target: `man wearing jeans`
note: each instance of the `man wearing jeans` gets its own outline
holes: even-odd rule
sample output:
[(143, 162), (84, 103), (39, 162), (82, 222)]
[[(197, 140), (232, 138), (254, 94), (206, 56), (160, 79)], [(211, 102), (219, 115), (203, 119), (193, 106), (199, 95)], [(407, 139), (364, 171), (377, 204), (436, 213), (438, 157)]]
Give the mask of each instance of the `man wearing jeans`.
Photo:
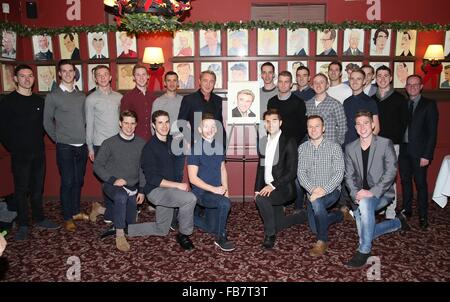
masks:
[(346, 146), (345, 155), (345, 181), (350, 193), (352, 199), (356, 205), (354, 212), (359, 236), (359, 246), (357, 251), (353, 258), (345, 264), (349, 267), (356, 268), (365, 265), (367, 260), (371, 255), (372, 240), (384, 234), (396, 231), (400, 229), (405, 230), (410, 229), (403, 214), (399, 214), (396, 219), (386, 220), (377, 224), (375, 218), (376, 211), (383, 209), (391, 203), (394, 197), (394, 190), (393, 185), (397, 171), (397, 160), (393, 144), (391, 140), (377, 136), (373, 134), (374, 125), (372, 112), (366, 111), (360, 111), (356, 114), (355, 121), (355, 125), (359, 138)]
[(317, 241), (310, 251), (310, 255), (314, 257), (323, 255), (327, 251), (328, 233), (328, 226), (343, 220), (343, 215), (341, 211), (336, 211), (328, 212), (328, 208), (332, 207), (339, 199), (342, 179), (344, 174), (344, 161), (341, 146), (336, 143), (324, 138), (325, 127), (323, 118), (318, 115), (310, 115), (307, 119), (307, 126), (308, 134), (310, 139), (298, 147), (298, 156), (299, 160), (297, 174), (301, 186), (306, 189), (308, 197), (307, 205), (309, 225), (313, 233), (317, 234)]
[[(191, 150), (191, 154), (187, 156), (188, 173), (193, 192), (196, 196), (198, 205), (194, 214), (194, 224), (205, 232), (214, 234), (216, 238), (215, 245), (224, 251), (233, 251), (235, 248), (234, 243), (227, 239), (226, 226), (231, 204), (229, 197), (228, 186), (227, 171), (225, 165), (225, 158), (224, 149), (222, 143), (215, 137), (218, 130), (216, 121), (213, 114), (209, 113), (203, 113), (201, 123), (198, 129), (202, 137), (201, 141), (197, 141)], [(203, 216), (200, 212), (199, 206), (204, 209)]]
[(44, 114), (44, 128), (51, 139), (56, 142), (56, 155), (58, 168), (61, 176), (60, 197), (61, 199), (66, 230), (73, 232), (77, 229), (74, 220), (80, 220), (84, 221), (89, 220), (89, 216), (80, 210), (80, 205), (81, 189), (83, 185), (88, 153), (86, 142), (85, 117), (85, 94), (75, 88), (75, 65), (69, 60), (61, 60), (58, 64), (58, 74), (61, 79), (61, 83), (58, 88), (48, 94), (45, 101)]
[(135, 134), (135, 130), (137, 125), (137, 114), (133, 111), (123, 111), (120, 115), (120, 120), (119, 124), (120, 128), (119, 134), (105, 140), (102, 144), (94, 162), (94, 171), (104, 183), (103, 190), (106, 196), (113, 205), (112, 210), (108, 206), (107, 211), (112, 211), (113, 222), (116, 234), (116, 247), (123, 252), (129, 252), (130, 246), (125, 237), (125, 230), (128, 224), (135, 224), (137, 211), (137, 204), (141, 204), (144, 200), (143, 188), (145, 184), (145, 178), (140, 163), (141, 153), (145, 144), (144, 140)]

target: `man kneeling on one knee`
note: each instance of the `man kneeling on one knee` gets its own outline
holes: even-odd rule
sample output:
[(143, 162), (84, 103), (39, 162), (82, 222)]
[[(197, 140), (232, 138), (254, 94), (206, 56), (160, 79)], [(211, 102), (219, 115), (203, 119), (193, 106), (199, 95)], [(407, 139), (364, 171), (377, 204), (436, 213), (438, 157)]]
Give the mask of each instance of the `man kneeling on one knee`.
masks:
[(346, 265), (349, 267), (360, 267), (364, 265), (371, 254), (372, 242), (375, 238), (387, 233), (393, 232), (400, 229), (405, 230), (410, 229), (403, 214), (398, 214), (396, 219), (386, 220), (377, 224), (375, 218), (375, 213), (380, 210), (387, 207), (392, 201), (395, 195), (393, 186), (397, 172), (397, 159), (393, 144), (391, 140), (373, 134), (374, 125), (373, 120), (372, 113), (365, 111), (360, 111), (356, 114), (355, 121), (355, 125), (359, 138), (352, 142), (347, 144), (345, 152), (345, 166), (346, 168), (345, 179), (346, 184), (350, 191), (350, 195), (356, 206), (354, 211), (359, 237), (359, 246), (357, 251), (353, 258)]
[(142, 152), (141, 163), (146, 180), (146, 184), (144, 190), (148, 199), (156, 206), (156, 221), (154, 222), (130, 225), (128, 229), (129, 236), (163, 236), (168, 235), (173, 216), (174, 209), (179, 208), (178, 215), (179, 231), (176, 237), (177, 241), (184, 250), (190, 250), (195, 247), (189, 237), (192, 233), (194, 224), (193, 219), (193, 214), (197, 199), (193, 193), (188, 192), (189, 188), (188, 184), (182, 182), (183, 166), (179, 161), (184, 161), (184, 157), (176, 154), (180, 150), (176, 150), (177, 146), (173, 143), (173, 137), (169, 134), (170, 128), (169, 112), (158, 110), (152, 114), (152, 127), (154, 128), (155, 134), (145, 146)]
[(276, 109), (269, 109), (263, 115), (264, 125), (268, 135), (261, 139), (260, 148), (260, 155), (255, 184), (255, 197), (256, 203), (263, 221), (265, 237), (262, 246), (267, 249), (274, 248), (276, 237), (276, 233), (295, 224), (299, 224), (305, 222), (306, 218), (303, 212), (297, 214), (285, 215), (283, 211), (283, 205), (288, 201), (294, 200), (296, 196), (295, 180), (296, 174), (297, 160), (296, 143), (295, 139), (287, 137), (281, 130), (282, 120), (281, 116)]
[(323, 118), (318, 115), (310, 115), (307, 119), (307, 128), (309, 140), (298, 147), (298, 155), (299, 161), (297, 175), (301, 186), (305, 188), (308, 194), (307, 208), (309, 225), (313, 233), (317, 234), (317, 241), (310, 251), (310, 255), (314, 257), (320, 256), (324, 254), (328, 247), (328, 229), (329, 225), (343, 221), (343, 214), (340, 210), (328, 212), (327, 209), (332, 207), (339, 199), (342, 179), (344, 174), (344, 162), (342, 150), (339, 144), (324, 138), (324, 133), (326, 129)]
[(113, 211), (113, 221), (116, 234), (116, 246), (120, 251), (129, 252), (130, 246), (125, 237), (125, 230), (127, 225), (135, 223), (137, 211), (137, 204), (141, 204), (144, 200), (143, 188), (145, 180), (140, 164), (141, 151), (145, 144), (144, 140), (134, 134), (137, 124), (137, 114), (133, 111), (123, 111), (120, 115), (120, 120), (119, 124), (120, 128), (119, 134), (105, 140), (102, 144), (94, 161), (94, 172), (104, 181), (103, 186), (103, 191), (113, 206), (112, 208), (107, 207), (106, 211)]

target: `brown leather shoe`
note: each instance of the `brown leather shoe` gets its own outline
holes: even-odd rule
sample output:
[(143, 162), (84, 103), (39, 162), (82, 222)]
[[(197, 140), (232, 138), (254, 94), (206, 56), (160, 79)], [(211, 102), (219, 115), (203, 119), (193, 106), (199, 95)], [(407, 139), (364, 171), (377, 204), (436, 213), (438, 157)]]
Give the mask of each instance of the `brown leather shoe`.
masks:
[(89, 220), (89, 216), (86, 214), (82, 212), (79, 213), (75, 215), (74, 215), (72, 219), (75, 221), (87, 221)]
[(76, 226), (73, 220), (69, 220), (64, 222), (65, 229), (70, 232), (74, 232), (76, 230)]
[(345, 207), (341, 207), (340, 210), (341, 211), (343, 215), (344, 221), (353, 221), (354, 219), (353, 217), (350, 213), (350, 212), (349, 208)]
[(125, 237), (126, 236), (117, 236), (116, 239), (116, 246), (120, 251), (124, 252), (128, 252), (130, 250), (130, 246)]
[(310, 256), (315, 257), (321, 256), (326, 252), (327, 248), (327, 243), (323, 241), (319, 240), (318, 240), (310, 251)]
[(96, 202), (95, 201), (92, 205), (91, 211), (89, 215), (89, 218), (91, 222), (96, 222), (97, 216), (101, 214), (100, 213), (99, 211), (102, 207), (100, 203)]

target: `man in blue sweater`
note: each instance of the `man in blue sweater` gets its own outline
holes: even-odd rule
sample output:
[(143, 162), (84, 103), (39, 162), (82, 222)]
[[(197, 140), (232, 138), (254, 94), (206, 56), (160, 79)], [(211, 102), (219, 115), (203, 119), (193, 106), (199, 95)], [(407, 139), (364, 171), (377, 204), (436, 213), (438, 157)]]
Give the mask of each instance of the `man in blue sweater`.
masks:
[(145, 146), (142, 152), (141, 160), (141, 164), (146, 180), (144, 191), (149, 201), (156, 206), (156, 220), (155, 222), (130, 225), (128, 231), (129, 236), (140, 236), (147, 235), (163, 236), (167, 235), (172, 221), (174, 209), (179, 208), (178, 214), (179, 230), (176, 238), (181, 247), (186, 250), (190, 250), (195, 247), (189, 237), (192, 234), (194, 225), (193, 218), (193, 214), (197, 199), (193, 193), (188, 192), (189, 188), (188, 184), (182, 182), (183, 166), (179, 164), (179, 161), (184, 161), (184, 157), (179, 155), (175, 155), (173, 151), (173, 137), (169, 135), (170, 127), (170, 121), (168, 112), (161, 110), (157, 110), (152, 115), (152, 124), (155, 134)]

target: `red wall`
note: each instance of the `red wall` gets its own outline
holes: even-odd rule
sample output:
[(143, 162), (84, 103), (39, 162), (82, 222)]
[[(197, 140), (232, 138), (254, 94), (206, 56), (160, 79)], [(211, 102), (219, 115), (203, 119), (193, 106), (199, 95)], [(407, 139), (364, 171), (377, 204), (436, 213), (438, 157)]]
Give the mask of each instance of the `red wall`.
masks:
[[(368, 7), (365, 0), (356, 1), (334, 0), (281, 1), (265, 0), (192, 0), (192, 9), (185, 21), (211, 21), (216, 22), (239, 21), (246, 21), (250, 19), (250, 9), (252, 4), (261, 3), (288, 3), (327, 4), (326, 15), (328, 22), (341, 22), (347, 20), (367, 21), (366, 14)], [(51, 27), (93, 25), (105, 22), (105, 15), (103, 9), (102, 1), (80, 0), (81, 6), (81, 21), (67, 21), (65, 12), (68, 6), (64, 0), (36, 0), (38, 11), (38, 19), (27, 19), (25, 9), (25, 0), (2, 0), (10, 4), (12, 13), (6, 16), (2, 14), (0, 19), (38, 27)], [(450, 0), (435, 0), (431, 6), (428, 1), (412, 0), (401, 0), (393, 1), (381, 0), (381, 17), (384, 22), (399, 21), (420, 21), (424, 23), (450, 23)], [(450, 153), (450, 137), (444, 133), (450, 126), (450, 120), (443, 118), (450, 113), (450, 96), (438, 102), (440, 114), (438, 142), (434, 160), (430, 168), (429, 179), (431, 189), (433, 188), (438, 169), (443, 156)], [(172, 38), (171, 33), (160, 33), (139, 35), (138, 52), (141, 58), (146, 46), (158, 46), (163, 48), (166, 60), (165, 69), (171, 70)], [(45, 185), (45, 196), (57, 196), (59, 192), (59, 177), (55, 160), (55, 148), (53, 143), (46, 139), (47, 153), (47, 171)], [(0, 147), (0, 169), (1, 173), (0, 196), (13, 191), (12, 179), (10, 173), (9, 156), (4, 149)], [(418, 58), (422, 57), (429, 43), (442, 43), (444, 39), (444, 32), (419, 32), (416, 54)], [(231, 195), (242, 195), (242, 167), (240, 163), (228, 163)], [(100, 196), (100, 188), (96, 179), (92, 174), (92, 164), (88, 163), (83, 191), (83, 196)], [(30, 38), (20, 38), (18, 42), (18, 58), (24, 61), (32, 61), (32, 46)], [(252, 195), (255, 172), (255, 163), (248, 163), (246, 171), (246, 195)], [(250, 31), (250, 56), (256, 56), (256, 31)], [(80, 49), (82, 57), (87, 57), (86, 35), (80, 34)], [(57, 57), (59, 51), (56, 36), (53, 41)], [(252, 66), (250, 76), (251, 81), (257, 79)], [(114, 50), (114, 39), (110, 36), (110, 50)], [(111, 69), (115, 71), (115, 63), (111, 62)], [(416, 64), (416, 72), (420, 72), (419, 64)], [(315, 44), (313, 39), (310, 44), (313, 49)], [(86, 69), (83, 79), (87, 79)], [(113, 87), (116, 82), (113, 77)], [(338, 43), (342, 43), (341, 36)], [(280, 62), (281, 69), (284, 63)]]

